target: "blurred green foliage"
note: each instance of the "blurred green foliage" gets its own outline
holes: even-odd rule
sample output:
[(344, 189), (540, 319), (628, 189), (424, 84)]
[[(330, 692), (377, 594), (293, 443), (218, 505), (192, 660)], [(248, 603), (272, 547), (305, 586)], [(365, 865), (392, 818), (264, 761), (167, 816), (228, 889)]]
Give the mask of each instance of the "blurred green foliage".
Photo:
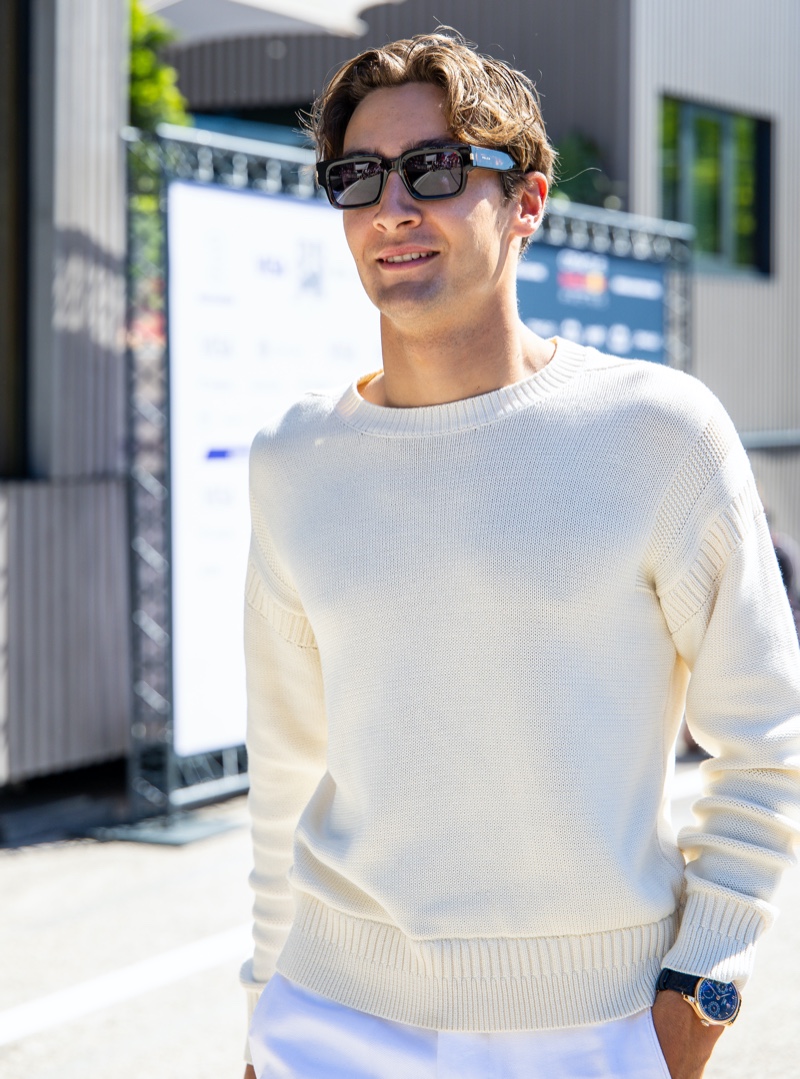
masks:
[(176, 39), (174, 32), (164, 20), (147, 12), (139, 0), (130, 0), (130, 124), (144, 131), (153, 132), (159, 123), (186, 125), (191, 123), (184, 98), (177, 87), (177, 72), (159, 58), (159, 51)]
[(146, 11), (141, 0), (130, 0), (130, 56), (129, 123), (144, 133), (144, 138), (130, 145), (128, 158), (130, 185), (129, 197), (130, 281), (129, 286), (135, 311), (134, 321), (137, 338), (163, 334), (163, 327), (156, 317), (163, 311), (163, 259), (164, 247), (163, 224), (159, 210), (162, 187), (161, 167), (158, 147), (152, 137), (158, 125), (164, 123), (187, 126), (192, 123), (185, 99), (178, 89), (176, 70), (160, 58), (161, 51), (175, 39), (175, 33), (164, 20)]
[[(141, 0), (130, 0), (130, 64), (129, 123), (146, 134), (152, 134), (161, 122), (187, 126), (192, 123), (185, 99), (178, 89), (176, 69), (160, 60), (159, 51), (176, 39), (175, 33), (164, 20), (146, 11)], [(141, 143), (129, 152), (130, 193), (133, 230), (142, 232), (139, 246), (146, 250), (145, 262), (159, 263), (161, 253), (161, 225), (158, 214), (161, 180), (159, 159), (154, 147)]]
[(600, 149), (592, 139), (578, 132), (568, 135), (556, 145), (557, 154), (556, 181), (552, 192), (553, 196), (584, 204), (619, 209), (621, 204), (615, 193), (615, 187), (605, 170)]

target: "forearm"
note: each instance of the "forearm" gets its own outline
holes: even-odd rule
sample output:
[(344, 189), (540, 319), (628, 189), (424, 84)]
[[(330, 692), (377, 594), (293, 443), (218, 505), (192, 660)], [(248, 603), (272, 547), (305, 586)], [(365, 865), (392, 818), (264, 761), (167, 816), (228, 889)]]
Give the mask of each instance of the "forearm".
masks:
[(249, 808), (252, 825), (254, 865), (249, 881), (254, 892), (254, 953), (241, 969), (241, 982), (248, 995), (248, 1011), (251, 1015), (262, 989), (275, 970), (275, 964), (291, 926), (294, 906), (287, 875), (292, 861), (293, 834), (299, 818), (324, 771), (326, 756), (326, 719), (319, 657), (314, 636), (297, 597), (289, 594), (286, 585), (276, 585), (254, 541), (248, 571), (244, 634), (248, 705), (248, 768), (250, 781)]
[(706, 1065), (719, 1038), (725, 1028), (721, 1026), (705, 1026), (689, 1005), (683, 999), (680, 993), (668, 989), (658, 993), (652, 1011), (655, 1030), (672, 1079), (701, 1079)]
[(319, 655), (300, 607), (287, 619), (263, 584), (264, 576), (253, 558), (248, 579), (248, 600), (245, 612), (245, 653), (247, 677), (248, 721), (247, 745), (250, 788), (248, 803), (251, 818), (255, 862), (250, 882), (255, 894), (255, 950), (251, 981), (262, 985), (273, 974), (275, 961), (290, 927), (294, 908), (287, 876), (292, 860), (293, 834), (299, 818), (325, 769), (326, 723)]
[(701, 768), (704, 796), (693, 806), (694, 824), (681, 830), (677, 840), (686, 860), (686, 901), (678, 940), (663, 961), (669, 967), (743, 985), (750, 973), (756, 940), (774, 918), (772, 900), (782, 870), (794, 863), (800, 811), (799, 763), (800, 752), (800, 654), (763, 516), (756, 518), (734, 550), (722, 560), (709, 597), (685, 623), (673, 629), (673, 641), (692, 671), (686, 702), (687, 717), (697, 740), (713, 755)]

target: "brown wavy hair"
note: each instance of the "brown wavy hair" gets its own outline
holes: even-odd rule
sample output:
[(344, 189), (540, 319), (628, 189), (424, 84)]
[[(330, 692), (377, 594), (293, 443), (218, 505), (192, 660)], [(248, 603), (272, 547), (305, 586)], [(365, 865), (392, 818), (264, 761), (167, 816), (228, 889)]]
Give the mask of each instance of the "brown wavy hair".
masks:
[(551, 184), (556, 154), (547, 140), (536, 87), (526, 75), (502, 62), (477, 52), (461, 35), (447, 26), (434, 33), (419, 35), (366, 50), (338, 69), (304, 120), (306, 131), (314, 143), (319, 161), (341, 156), (346, 128), (358, 104), (372, 91), (416, 82), (437, 85), (445, 92), (445, 119), (456, 140), (509, 153), (520, 171), (499, 175), (507, 198), (513, 197), (524, 184), (523, 174), (534, 170), (543, 173)]

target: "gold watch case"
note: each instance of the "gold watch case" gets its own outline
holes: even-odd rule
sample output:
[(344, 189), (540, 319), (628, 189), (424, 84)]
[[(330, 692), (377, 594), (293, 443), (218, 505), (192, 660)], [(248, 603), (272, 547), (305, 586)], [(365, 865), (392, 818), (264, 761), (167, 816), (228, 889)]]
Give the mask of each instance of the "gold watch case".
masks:
[(741, 997), (733, 983), (723, 983), (700, 977), (697, 982), (693, 996), (682, 992), (683, 998), (693, 1009), (704, 1026), (730, 1026), (738, 1017), (741, 1007)]

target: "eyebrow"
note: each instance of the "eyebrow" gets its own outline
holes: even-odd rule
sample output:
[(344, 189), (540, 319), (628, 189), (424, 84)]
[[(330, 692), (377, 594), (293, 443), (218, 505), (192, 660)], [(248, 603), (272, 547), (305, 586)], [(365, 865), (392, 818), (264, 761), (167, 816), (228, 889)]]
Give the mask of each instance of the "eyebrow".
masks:
[[(451, 136), (441, 136), (439, 137), (425, 139), (406, 145), (399, 156), (410, 151), (426, 148), (438, 148), (456, 145), (461, 145), (456, 139)], [(385, 156), (375, 149), (359, 148), (353, 148), (342, 154), (343, 157), (364, 156), (374, 156), (385, 158)]]

